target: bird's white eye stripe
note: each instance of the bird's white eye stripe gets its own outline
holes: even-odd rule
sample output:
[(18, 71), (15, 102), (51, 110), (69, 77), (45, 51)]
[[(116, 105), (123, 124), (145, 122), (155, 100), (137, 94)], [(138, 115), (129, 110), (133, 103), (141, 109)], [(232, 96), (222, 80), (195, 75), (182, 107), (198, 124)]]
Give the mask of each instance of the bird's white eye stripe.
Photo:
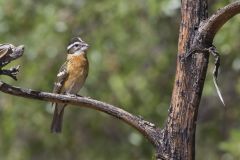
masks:
[(58, 77), (60, 77), (64, 75), (65, 73), (65, 71), (62, 71), (58, 73), (57, 76)]
[(77, 39), (82, 42), (84, 41), (80, 38)]
[(67, 50), (68, 50), (73, 47), (73, 46), (77, 44), (82, 44), (79, 42), (74, 42), (74, 43), (69, 45), (67, 48)]

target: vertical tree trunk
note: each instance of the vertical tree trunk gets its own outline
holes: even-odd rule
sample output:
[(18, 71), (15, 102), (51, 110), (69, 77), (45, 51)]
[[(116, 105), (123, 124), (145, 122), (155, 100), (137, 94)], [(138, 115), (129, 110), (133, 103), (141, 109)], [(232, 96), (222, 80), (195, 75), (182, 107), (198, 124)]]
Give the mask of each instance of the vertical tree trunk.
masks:
[(159, 150), (158, 155), (167, 155), (163, 157), (157, 157), (160, 159), (164, 159), (164, 157), (168, 159), (186, 160), (190, 160), (194, 159), (195, 153), (195, 135), (197, 115), (203, 87), (207, 69), (208, 61), (208, 55), (200, 53), (196, 53), (188, 58), (184, 58), (184, 55), (189, 51), (192, 44), (194, 36), (199, 25), (201, 21), (205, 20), (207, 17), (207, 0), (182, 0), (181, 11), (181, 16), (182, 18), (180, 28), (178, 48), (178, 54), (177, 63), (176, 74), (173, 92), (170, 106), (169, 113), (166, 125), (163, 131), (163, 141)]

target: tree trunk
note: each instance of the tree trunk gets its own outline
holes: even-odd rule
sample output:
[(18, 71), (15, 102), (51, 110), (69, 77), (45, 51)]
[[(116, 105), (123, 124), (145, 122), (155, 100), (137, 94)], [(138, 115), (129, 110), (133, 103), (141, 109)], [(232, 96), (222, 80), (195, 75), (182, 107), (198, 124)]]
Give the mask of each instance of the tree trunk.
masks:
[(201, 97), (208, 64), (208, 54), (197, 53), (187, 58), (183, 57), (189, 52), (191, 46), (200, 22), (207, 18), (207, 0), (182, 0), (181, 13), (182, 20), (181, 21), (179, 37), (178, 48), (178, 53), (176, 73), (174, 87), (168, 117), (165, 128), (163, 130), (163, 141), (159, 150), (158, 155), (167, 155), (163, 157), (161, 156), (157, 157), (160, 159), (164, 159), (164, 157), (168, 159), (189, 160), (194, 159), (195, 153), (195, 136), (196, 124), (198, 109)]

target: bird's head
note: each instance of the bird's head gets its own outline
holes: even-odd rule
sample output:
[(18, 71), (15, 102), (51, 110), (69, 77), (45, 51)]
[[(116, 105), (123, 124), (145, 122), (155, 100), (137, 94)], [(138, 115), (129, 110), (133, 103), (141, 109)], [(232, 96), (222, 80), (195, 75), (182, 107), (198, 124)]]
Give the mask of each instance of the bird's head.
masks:
[(70, 54), (78, 55), (86, 53), (86, 52), (89, 47), (90, 46), (79, 37), (75, 37), (73, 38), (72, 38), (68, 46), (67, 47), (67, 53)]

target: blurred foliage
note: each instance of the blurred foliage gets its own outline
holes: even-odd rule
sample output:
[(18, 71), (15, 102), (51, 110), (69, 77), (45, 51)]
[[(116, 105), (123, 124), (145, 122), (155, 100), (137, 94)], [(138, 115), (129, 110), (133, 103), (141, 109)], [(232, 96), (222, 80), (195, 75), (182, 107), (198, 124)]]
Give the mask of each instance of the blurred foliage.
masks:
[[(5, 81), (15, 85), (45, 91), (51, 91), (58, 69), (66, 58), (66, 46), (71, 37), (80, 35), (83, 39), (91, 45), (88, 55), (90, 63), (90, 72), (86, 83), (79, 94), (88, 96), (114, 104), (162, 126), (167, 116), (175, 70), (178, 34), (180, 19), (180, 2), (176, 0), (130, 0), (104, 0), (100, 1), (94, 0), (61, 0), (45, 1), (27, 0), (23, 1), (13, 0), (0, 0), (0, 43), (8, 42), (17, 45), (24, 44), (26, 48), (24, 57), (8, 65), (22, 64), (18, 82), (14, 82), (9, 77), (0, 77)], [(67, 108), (64, 120), (63, 133), (59, 135), (51, 134), (49, 129), (52, 116), (52, 109), (49, 103), (14, 97), (0, 93), (0, 159), (10, 160), (45, 159), (78, 159), (89, 160), (93, 159), (104, 160), (121, 160), (126, 159), (147, 160), (152, 158), (154, 154), (153, 146), (132, 128), (105, 114), (90, 110), (71, 107)], [(239, 24), (240, 18), (236, 17), (223, 27), (215, 39), (215, 44), (221, 53), (222, 57), (222, 68), (220, 76), (220, 86), (227, 105), (226, 110), (222, 107), (216, 93), (212, 80), (213, 58), (210, 64), (200, 108), (197, 128), (196, 151), (197, 159), (223, 159), (229, 160), (240, 157), (236, 147), (240, 142), (239, 134), (240, 122), (240, 110), (238, 106), (240, 90), (240, 59), (237, 55), (240, 47), (238, 36), (240, 32)], [(211, 0), (209, 8), (211, 13), (230, 2), (226, 0), (218, 1)]]
[(240, 152), (239, 154), (240, 146), (240, 140), (239, 142), (240, 136), (240, 131), (238, 130), (233, 130), (230, 132), (230, 136), (229, 140), (221, 143), (220, 144), (219, 148), (226, 151), (228, 152), (223, 156), (230, 158), (231, 157), (233, 159), (240, 159)]

